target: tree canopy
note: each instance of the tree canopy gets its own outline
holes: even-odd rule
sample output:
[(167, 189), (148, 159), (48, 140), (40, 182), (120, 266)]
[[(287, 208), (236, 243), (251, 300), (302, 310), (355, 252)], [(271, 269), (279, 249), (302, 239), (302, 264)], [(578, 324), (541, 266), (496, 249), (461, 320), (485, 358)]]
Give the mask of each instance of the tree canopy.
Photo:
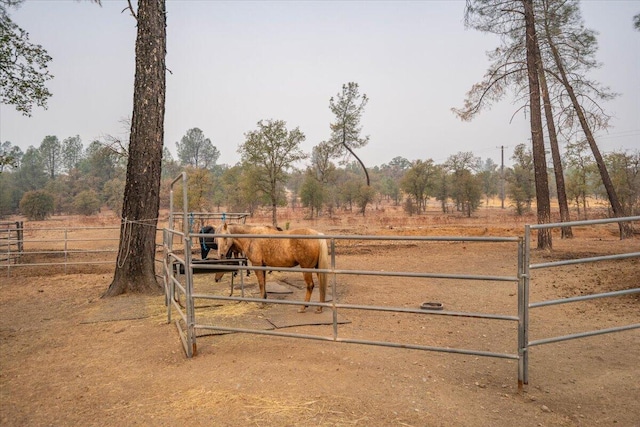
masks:
[(220, 152), (212, 143), (210, 139), (205, 137), (203, 131), (198, 128), (193, 128), (188, 130), (186, 134), (182, 138), (180, 142), (176, 143), (178, 157), (183, 164), (194, 166), (196, 168), (203, 168), (207, 169), (215, 165), (220, 156)]
[(360, 95), (358, 83), (350, 82), (342, 86), (342, 91), (330, 99), (330, 110), (335, 116), (335, 121), (330, 125), (331, 135), (329, 142), (329, 146), (333, 157), (346, 157), (348, 153), (354, 157), (362, 167), (366, 175), (367, 185), (370, 185), (370, 180), (368, 172), (364, 164), (355, 153), (354, 150), (365, 146), (369, 141), (369, 136), (360, 136), (362, 129), (360, 122), (363, 113), (369, 99), (365, 94)]
[(48, 69), (48, 65), (52, 58), (40, 44), (34, 44), (29, 41), (29, 34), (10, 19), (7, 8), (19, 6), (22, 0), (0, 0), (0, 103), (15, 106), (16, 110), (27, 116), (31, 116), (33, 105), (46, 108), (47, 99), (52, 95), (44, 83), (53, 78)]
[(287, 177), (287, 171), (294, 167), (294, 163), (309, 157), (300, 149), (300, 145), (306, 138), (303, 132), (297, 127), (289, 131), (286, 127), (286, 122), (282, 120), (262, 120), (257, 123), (257, 129), (245, 134), (246, 140), (238, 147), (238, 153), (241, 154), (242, 162), (250, 167), (256, 184), (261, 191), (269, 198), (272, 209), (272, 217), (273, 225), (277, 226), (276, 208)]

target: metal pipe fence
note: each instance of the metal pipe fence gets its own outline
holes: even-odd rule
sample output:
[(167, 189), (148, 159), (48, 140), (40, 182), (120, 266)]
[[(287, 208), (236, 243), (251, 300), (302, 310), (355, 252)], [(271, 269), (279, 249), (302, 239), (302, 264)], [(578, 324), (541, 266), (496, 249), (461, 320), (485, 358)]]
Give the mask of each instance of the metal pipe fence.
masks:
[(531, 225), (525, 225), (525, 258), (524, 285), (525, 289), (522, 304), (524, 308), (522, 322), (524, 323), (521, 352), (519, 363), (523, 383), (528, 385), (528, 360), (530, 347), (605, 334), (631, 330), (640, 328), (640, 323), (635, 323), (613, 327), (556, 336), (529, 341), (529, 310), (561, 304), (565, 304), (597, 299), (615, 297), (640, 293), (640, 287), (636, 287), (617, 291), (597, 293), (543, 301), (530, 302), (529, 298), (530, 282), (533, 275), (531, 271), (570, 265), (574, 265), (615, 260), (621, 260), (633, 258), (640, 258), (640, 252), (627, 252), (604, 256), (586, 257), (542, 263), (531, 264), (531, 241), (532, 231), (566, 227), (585, 226), (616, 223), (631, 223), (640, 221), (640, 216), (602, 219)]
[[(189, 247), (193, 237), (186, 228), (182, 233), (165, 228), (165, 269), (167, 288), (168, 321), (171, 322), (172, 307), (178, 310), (180, 318), (175, 322), (187, 357), (193, 357), (197, 352), (197, 331), (231, 332), (390, 347), (501, 358), (518, 361), (518, 388), (528, 383), (528, 356), (530, 347), (573, 339), (640, 328), (640, 323), (529, 341), (529, 309), (593, 299), (635, 294), (640, 292), (640, 287), (631, 289), (529, 303), (530, 282), (533, 270), (568, 265), (635, 258), (640, 256), (639, 252), (628, 252), (619, 254), (531, 264), (531, 230), (549, 228), (639, 221), (640, 217), (630, 217), (565, 223), (526, 225), (524, 238), (512, 237), (384, 236), (322, 235), (330, 244), (330, 267), (326, 269), (278, 268), (267, 266), (225, 266), (225, 270), (252, 271), (313, 272), (327, 273), (331, 278), (331, 301), (327, 302), (269, 299), (268, 304), (299, 306), (323, 307), (332, 310), (332, 336), (243, 327), (226, 326), (200, 318), (195, 309), (197, 300), (229, 301), (263, 303), (264, 299), (241, 296), (226, 296), (194, 291), (193, 278), (193, 261)], [(499, 275), (432, 273), (416, 271), (389, 271), (339, 268), (336, 264), (336, 245), (343, 240), (372, 241), (453, 242), (514, 243), (517, 249), (513, 252), (517, 267), (512, 275)], [(336, 289), (338, 276), (342, 277), (359, 276), (421, 279), (464, 280), (517, 284), (517, 314), (449, 311), (434, 311), (396, 306), (357, 304), (340, 301)], [(358, 310), (370, 312), (397, 313), (424, 316), (445, 316), (517, 323), (517, 353), (486, 350), (425, 345), (395, 340), (362, 339), (342, 336), (337, 313), (345, 310)], [(318, 236), (273, 234), (269, 235), (242, 235), (249, 238), (287, 238), (310, 239)], [(173, 234), (183, 238), (184, 257), (180, 258), (172, 252)], [(184, 285), (176, 278), (173, 263), (180, 263), (184, 269)], [(205, 267), (217, 272), (217, 265)], [(177, 301), (184, 297), (184, 307)], [(183, 212), (183, 225), (188, 220)], [(241, 235), (225, 235), (225, 237), (237, 237)], [(212, 237), (223, 236), (214, 233)]]
[[(115, 266), (119, 245), (120, 226), (82, 227), (46, 227), (30, 228), (19, 221), (20, 228), (0, 229), (0, 235), (7, 231), (7, 244), (0, 244), (0, 268), (5, 268), (8, 278), (14, 270), (30, 268), (51, 267), (60, 267), (65, 274), (69, 273), (71, 267), (78, 267), (100, 265)], [(161, 248), (162, 235), (159, 234), (157, 247)], [(156, 263), (161, 264), (162, 258), (156, 258)]]
[[(268, 299), (269, 304), (321, 307), (333, 310), (333, 337), (317, 335), (222, 326), (206, 323), (198, 319), (195, 308), (197, 299), (220, 301), (229, 301), (263, 303), (264, 299), (241, 296), (237, 297), (193, 292), (193, 275), (185, 274), (185, 284), (180, 286), (180, 280), (175, 277), (177, 269), (170, 266), (171, 261), (185, 265), (185, 273), (195, 266), (188, 250), (184, 258), (178, 257), (168, 249), (165, 271), (168, 276), (166, 281), (171, 286), (167, 291), (167, 296), (171, 306), (177, 308), (181, 319), (186, 322), (183, 329), (178, 324), (186, 355), (191, 358), (197, 353), (196, 330), (205, 330), (249, 333), (285, 337), (301, 338), (363, 344), (485, 356), (518, 360), (518, 354), (458, 348), (418, 345), (411, 343), (348, 338), (339, 337), (338, 311), (351, 310), (403, 313), (408, 314), (446, 316), (518, 322), (520, 317), (513, 315), (477, 312), (435, 311), (402, 307), (344, 303), (338, 302), (337, 276), (371, 276), (399, 278), (464, 280), (502, 282), (517, 285), (521, 279), (517, 269), (521, 269), (521, 264), (514, 268), (514, 274), (510, 276), (426, 273), (403, 271), (362, 270), (337, 268), (335, 254), (336, 242), (343, 240), (357, 240), (396, 241), (402, 240), (426, 242), (433, 241), (447, 242), (452, 241), (495, 243), (503, 243), (508, 242), (514, 245), (514, 255), (521, 251), (522, 239), (518, 238), (447, 237), (411, 236), (404, 237), (392, 236), (367, 236), (323, 235), (322, 239), (329, 240), (331, 249), (331, 266), (326, 269), (316, 269), (252, 266), (225, 266), (225, 268), (241, 271), (264, 271), (326, 273), (331, 277), (332, 302), (323, 302)], [(239, 235), (229, 234), (224, 237), (236, 237), (280, 239), (285, 238), (308, 239), (318, 239), (318, 236), (300, 235)], [(184, 310), (179, 304), (177, 300), (183, 298), (185, 302)], [(171, 233), (184, 235), (175, 231), (165, 230), (165, 236)], [(213, 272), (218, 271), (218, 266), (209, 266)], [(185, 245), (190, 241), (188, 234), (185, 239)], [(172, 315), (168, 312), (168, 322)]]
[[(9, 276), (12, 269), (28, 267), (61, 266), (66, 274), (70, 266), (109, 264), (115, 264), (115, 258), (113, 254), (117, 253), (119, 237), (113, 237), (113, 230), (119, 230), (119, 227), (65, 227), (37, 228), (29, 229), (23, 226), (21, 230), (21, 239), (17, 241), (21, 249), (18, 255), (7, 251), (2, 258), (5, 262), (1, 263), (0, 267), (5, 267)], [(12, 263), (5, 261), (12, 258), (16, 261)]]
[(8, 221), (6, 222), (0, 222), (0, 264), (9, 264), (17, 262), (23, 250), (23, 221)]
[[(529, 309), (592, 299), (640, 293), (639, 288), (530, 303), (530, 283), (532, 270), (582, 263), (639, 257), (640, 253), (635, 252), (535, 264), (531, 264), (531, 231), (536, 229), (639, 221), (640, 217), (633, 217), (548, 224), (526, 225), (524, 237), (495, 237), (363, 236), (323, 235), (330, 243), (330, 268), (321, 270), (312, 269), (238, 265), (232, 268), (242, 271), (322, 272), (331, 275), (331, 302), (322, 302), (269, 299), (270, 304), (314, 306), (329, 308), (332, 313), (332, 336), (326, 336), (242, 327), (232, 327), (203, 321), (196, 315), (195, 304), (196, 299), (264, 303), (260, 298), (226, 296), (194, 292), (193, 277), (193, 263), (190, 246), (193, 237), (186, 225), (188, 221), (187, 213), (181, 214), (183, 229), (182, 233), (173, 229), (174, 217), (170, 215), (169, 228), (164, 230), (166, 290), (169, 323), (173, 306), (181, 317), (175, 322), (187, 357), (192, 357), (197, 353), (196, 330), (208, 330), (222, 332), (236, 332), (263, 335), (380, 346), (510, 359), (518, 361), (518, 388), (528, 383), (528, 356), (530, 347), (554, 342), (640, 328), (640, 323), (530, 341), (529, 336)], [(513, 275), (502, 276), (475, 274), (461, 274), (371, 270), (338, 268), (336, 264), (336, 243), (342, 240), (377, 241), (404, 241), (512, 243), (518, 246), (515, 255), (517, 267)], [(434, 311), (394, 306), (355, 304), (338, 301), (337, 276), (369, 276), (418, 279), (467, 280), (517, 284), (517, 315), (473, 312)], [(481, 320), (517, 322), (517, 353), (425, 345), (406, 342), (345, 337), (339, 336), (338, 310), (360, 310), (370, 312), (385, 312), (435, 316), (462, 317)], [(186, 173), (182, 174), (171, 183), (170, 204), (173, 213), (173, 185), (182, 179), (183, 185), (183, 206), (187, 206), (186, 184), (187, 180)], [(173, 253), (173, 239), (176, 235), (182, 238), (184, 259)], [(254, 238), (319, 238), (316, 236), (242, 235)], [(184, 269), (184, 286), (175, 276), (175, 263), (179, 263)], [(184, 297), (186, 306), (182, 306), (175, 297)], [(211, 266), (211, 271), (216, 271), (216, 266)], [(224, 235), (230, 237), (241, 235)]]

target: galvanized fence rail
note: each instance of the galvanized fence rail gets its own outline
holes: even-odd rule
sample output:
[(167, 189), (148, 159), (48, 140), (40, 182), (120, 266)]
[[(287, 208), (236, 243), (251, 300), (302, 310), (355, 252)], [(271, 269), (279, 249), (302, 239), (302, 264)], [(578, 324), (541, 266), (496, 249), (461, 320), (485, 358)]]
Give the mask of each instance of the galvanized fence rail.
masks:
[(0, 222), (0, 265), (16, 263), (20, 257), (23, 251), (23, 221), (6, 221), (4, 222)]
[(174, 219), (174, 227), (177, 229), (184, 229), (183, 221), (186, 217), (186, 222), (190, 231), (196, 233), (202, 227), (206, 225), (210, 225), (211, 221), (215, 221), (217, 223), (224, 221), (234, 223), (240, 223), (244, 224), (250, 215), (249, 213), (237, 213), (215, 212), (197, 212), (193, 211), (189, 212), (183, 212), (179, 211), (170, 213)]
[[(517, 360), (519, 354), (514, 354), (459, 348), (418, 345), (406, 342), (379, 341), (363, 339), (344, 338), (339, 336), (338, 314), (340, 310), (359, 310), (459, 317), (518, 322), (520, 316), (477, 312), (434, 311), (401, 307), (341, 303), (337, 301), (337, 277), (349, 275), (391, 277), (408, 277), (412, 278), (487, 281), (520, 284), (522, 265), (510, 276), (461, 274), (428, 273), (395, 271), (340, 269), (336, 268), (336, 242), (341, 240), (416, 241), (507, 243), (514, 243), (514, 257), (522, 251), (522, 239), (515, 237), (446, 237), (424, 236), (377, 236), (323, 235), (322, 239), (330, 241), (331, 266), (326, 269), (315, 269), (250, 266), (224, 266), (225, 270), (235, 270), (327, 273), (331, 278), (332, 301), (323, 303), (313, 301), (269, 299), (269, 304), (273, 304), (324, 307), (333, 311), (333, 336), (329, 337), (320, 335), (292, 333), (280, 331), (229, 327), (206, 323), (197, 319), (195, 307), (197, 299), (222, 301), (265, 302), (260, 298), (226, 296), (193, 292), (193, 268), (207, 268), (214, 272), (220, 271), (218, 265), (205, 266), (194, 264), (189, 249), (184, 250), (186, 256), (182, 257), (175, 254), (168, 245), (165, 268), (168, 306), (176, 308), (184, 325), (176, 324), (180, 333), (186, 355), (190, 358), (197, 353), (196, 330), (204, 330), (251, 333), (255, 334), (382, 346), (483, 356)], [(318, 236), (300, 235), (257, 235), (246, 234), (242, 235), (228, 234), (224, 237), (266, 238), (275, 239), (289, 238), (304, 239), (318, 239)], [(188, 246), (191, 240), (190, 235), (167, 229), (164, 236), (174, 235), (184, 237), (184, 247)], [(175, 268), (172, 263), (178, 263), (185, 267), (184, 285), (179, 282), (176, 272), (182, 268)], [(184, 297), (184, 309), (178, 302)], [(170, 308), (167, 321), (171, 321)], [(518, 285), (518, 291), (522, 292), (522, 287)]]
[(531, 225), (525, 225), (525, 258), (524, 285), (525, 289), (522, 303), (524, 307), (522, 321), (524, 325), (523, 331), (521, 355), (519, 363), (520, 375), (524, 384), (528, 384), (528, 366), (529, 348), (541, 345), (611, 333), (631, 330), (640, 328), (640, 323), (635, 323), (614, 327), (538, 339), (529, 341), (529, 310), (555, 305), (572, 303), (596, 299), (607, 298), (640, 293), (640, 286), (623, 290), (576, 296), (559, 299), (530, 302), (529, 292), (531, 279), (533, 275), (532, 270), (539, 270), (563, 266), (635, 258), (640, 258), (640, 251), (628, 252), (610, 255), (564, 260), (542, 263), (531, 264), (531, 241), (532, 231), (566, 227), (618, 223), (631, 223), (640, 221), (640, 215), (631, 217), (602, 219)]
[[(192, 358), (197, 352), (197, 330), (208, 330), (226, 332), (239, 332), (274, 336), (370, 345), (473, 355), (518, 360), (520, 355), (495, 351), (422, 345), (406, 342), (348, 338), (339, 336), (338, 311), (343, 310), (358, 310), (444, 316), (463, 317), (518, 323), (518, 328), (522, 327), (521, 316), (477, 312), (433, 311), (400, 307), (342, 303), (337, 300), (337, 276), (360, 275), (395, 277), (407, 277), (421, 279), (472, 280), (510, 283), (516, 285), (518, 290), (518, 301), (522, 300), (524, 287), (521, 279), (523, 268), (523, 239), (516, 237), (444, 237), (422, 236), (378, 236), (322, 235), (330, 244), (330, 268), (324, 269), (282, 268), (255, 266), (225, 266), (225, 271), (232, 269), (253, 271), (258, 270), (267, 271), (327, 273), (331, 279), (332, 301), (326, 303), (270, 299), (269, 304), (302, 305), (327, 308), (332, 311), (333, 336), (295, 333), (280, 331), (222, 326), (198, 320), (195, 308), (197, 300), (265, 302), (261, 299), (242, 296), (226, 296), (194, 292), (193, 275), (192, 241), (200, 234), (190, 232), (188, 213), (182, 212), (176, 215), (170, 213), (169, 227), (163, 232), (165, 253), (163, 270), (166, 295), (168, 323), (172, 321), (172, 308), (177, 311), (179, 318), (175, 321), (186, 355)], [(414, 241), (509, 243), (514, 244), (514, 255), (517, 259), (517, 270), (510, 276), (431, 273), (395, 271), (340, 269), (336, 268), (336, 242), (341, 240)], [(318, 239), (316, 235), (242, 235), (251, 238), (279, 238)], [(170, 192), (170, 210), (174, 205), (174, 185), (180, 182), (185, 189), (187, 178), (184, 172), (172, 182)], [(209, 268), (212, 272), (219, 271), (219, 266), (197, 264), (197, 268)], [(183, 190), (183, 206), (188, 206), (186, 192)], [(178, 277), (180, 271), (184, 272), (184, 285)], [(182, 226), (182, 231), (173, 227), (179, 222)], [(225, 237), (240, 236), (231, 234)], [(176, 220), (179, 215), (182, 221)], [(220, 236), (214, 233), (213, 237)]]
[[(95, 233), (101, 231), (119, 230), (119, 227), (60, 227), (29, 229), (22, 227), (21, 232), (21, 239), (16, 242), (21, 247), (20, 258), (16, 259), (15, 254), (8, 251), (2, 258), (4, 262), (0, 266), (5, 267), (9, 276), (12, 269), (28, 267), (63, 266), (65, 274), (70, 266), (108, 264), (114, 264), (115, 258), (110, 260), (108, 254), (116, 254), (118, 246), (119, 237), (97, 237)], [(32, 258), (41, 259), (44, 261), (23, 261), (26, 256)], [(101, 242), (102, 249), (93, 249), (96, 242)], [(47, 234), (46, 238), (40, 237), (40, 233)], [(23, 262), (6, 262), (12, 259)], [(108, 256), (98, 257), (105, 254)], [(94, 259), (90, 258), (95, 255)]]
[[(119, 248), (120, 226), (73, 227), (46, 227), (30, 228), (19, 221), (20, 228), (0, 229), (0, 236), (3, 231), (8, 231), (6, 235), (7, 240), (0, 239), (0, 268), (6, 268), (7, 278), (16, 270), (35, 267), (61, 267), (66, 275), (71, 267), (75, 266), (108, 265), (116, 266), (116, 259)], [(162, 230), (159, 228), (156, 247), (162, 250)], [(162, 266), (162, 258), (157, 257), (155, 261), (157, 265)], [(158, 268), (157, 277), (161, 277), (161, 268)]]

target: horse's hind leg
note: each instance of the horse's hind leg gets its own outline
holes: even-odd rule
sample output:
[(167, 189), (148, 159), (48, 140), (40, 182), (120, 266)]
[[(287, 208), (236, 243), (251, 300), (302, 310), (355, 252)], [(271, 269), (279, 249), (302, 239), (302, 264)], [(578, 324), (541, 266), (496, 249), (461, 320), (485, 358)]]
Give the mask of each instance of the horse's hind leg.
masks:
[[(311, 298), (312, 292), (314, 288), (314, 285), (312, 273), (306, 272), (303, 273), (303, 274), (307, 287), (306, 286), (305, 302), (309, 302)], [(300, 313), (306, 312), (305, 311), (308, 306), (306, 305), (301, 307), (298, 311)], [(321, 312), (322, 311), (322, 307), (318, 307), (317, 312)]]

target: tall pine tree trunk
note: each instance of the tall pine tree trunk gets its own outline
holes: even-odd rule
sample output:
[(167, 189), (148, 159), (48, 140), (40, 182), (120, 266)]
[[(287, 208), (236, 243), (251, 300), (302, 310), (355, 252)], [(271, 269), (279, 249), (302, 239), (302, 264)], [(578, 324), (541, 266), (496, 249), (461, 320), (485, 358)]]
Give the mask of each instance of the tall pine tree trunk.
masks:
[[(547, 173), (540, 100), (540, 88), (538, 74), (540, 55), (536, 34), (533, 4), (533, 0), (523, 0), (526, 37), (527, 67), (529, 86), (530, 114), (530, 120), (536, 189), (537, 220), (539, 224), (550, 223), (550, 205)], [(537, 249), (552, 249), (552, 238), (550, 229), (542, 229), (538, 231)]]
[(155, 277), (156, 230), (159, 207), (159, 198), (164, 129), (165, 95), (166, 20), (164, 0), (139, 0), (137, 17), (136, 62), (134, 89), (134, 100), (125, 189), (123, 203), (119, 250), (116, 267), (113, 280), (103, 297), (118, 295), (124, 293), (158, 293), (161, 289)]
[[(570, 217), (569, 208), (566, 193), (563, 169), (559, 147), (550, 98), (544, 70), (540, 62), (539, 74), (540, 84), (544, 107), (545, 115), (553, 163), (561, 222), (570, 222)], [(571, 227), (561, 227), (561, 238), (572, 238), (573, 236)]]
[[(605, 188), (615, 217), (625, 217), (624, 210), (618, 198), (613, 184), (607, 170), (602, 156), (596, 143), (582, 108), (572, 87), (566, 74), (562, 60), (553, 41), (549, 38), (548, 42), (563, 85), (569, 96), (581, 126), (595, 159), (603, 184)], [(632, 236), (633, 232), (628, 223), (619, 223), (620, 235), (622, 239)]]

